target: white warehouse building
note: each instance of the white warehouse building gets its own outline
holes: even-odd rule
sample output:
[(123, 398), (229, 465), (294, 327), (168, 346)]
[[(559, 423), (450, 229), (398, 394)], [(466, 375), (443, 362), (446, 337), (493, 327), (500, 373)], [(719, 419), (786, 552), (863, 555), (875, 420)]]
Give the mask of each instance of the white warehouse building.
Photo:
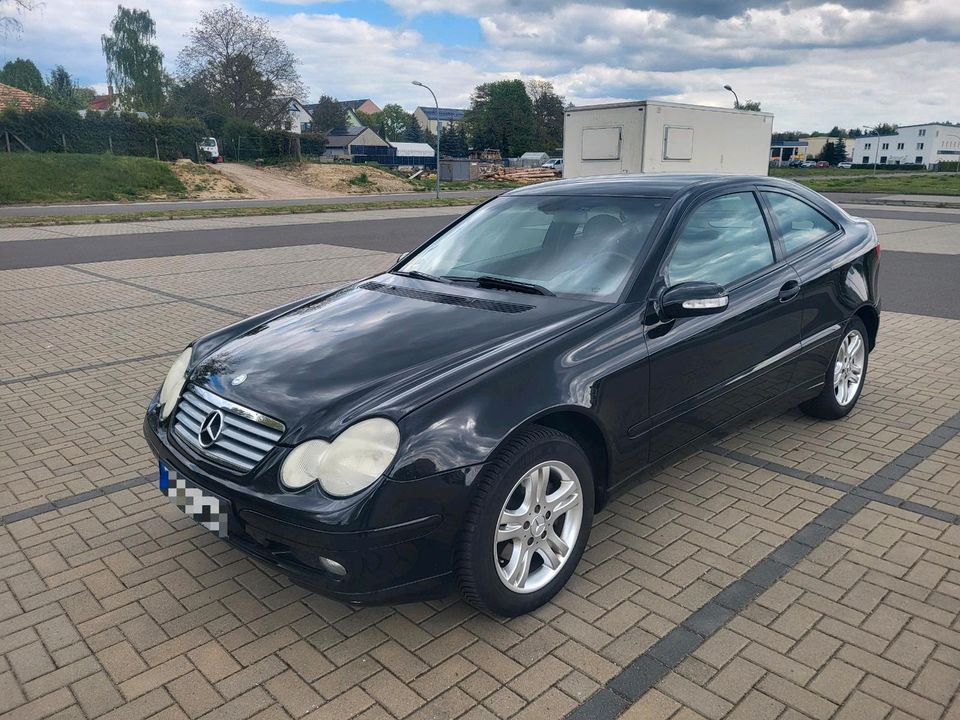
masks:
[(917, 164), (931, 168), (939, 162), (960, 162), (960, 126), (934, 124), (900, 126), (896, 134), (879, 136), (869, 135), (857, 138), (853, 141), (852, 158), (854, 163), (866, 165), (876, 164), (881, 165)]

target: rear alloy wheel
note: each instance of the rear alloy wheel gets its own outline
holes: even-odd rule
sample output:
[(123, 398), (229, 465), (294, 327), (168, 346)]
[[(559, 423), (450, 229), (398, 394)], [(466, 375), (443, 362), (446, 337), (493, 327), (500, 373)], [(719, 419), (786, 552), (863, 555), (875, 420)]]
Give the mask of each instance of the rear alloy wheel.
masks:
[(832, 362), (826, 373), (825, 384), (819, 396), (800, 405), (800, 409), (805, 413), (814, 417), (824, 419), (838, 419), (848, 414), (856, 404), (862, 391), (867, 372), (868, 360), (868, 337), (866, 328), (859, 318), (854, 317), (848, 325)]
[(458, 550), (457, 569), (462, 595), (475, 606), (505, 616), (514, 616), (530, 612), (548, 601), (562, 588), (574, 571), (586, 545), (593, 516), (594, 482), (588, 458), (578, 444), (567, 435), (547, 427), (533, 427), (512, 437), (488, 464), (479, 480)]

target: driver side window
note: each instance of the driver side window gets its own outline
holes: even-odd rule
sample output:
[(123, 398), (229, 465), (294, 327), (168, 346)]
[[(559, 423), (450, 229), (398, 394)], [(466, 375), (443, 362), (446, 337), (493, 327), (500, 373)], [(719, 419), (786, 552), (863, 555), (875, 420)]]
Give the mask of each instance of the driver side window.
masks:
[(667, 283), (671, 286), (690, 281), (709, 282), (727, 286), (763, 268), (773, 264), (775, 260), (771, 240), (759, 205), (753, 192), (742, 192), (722, 196), (708, 200), (691, 213), (679, 234), (666, 269)]

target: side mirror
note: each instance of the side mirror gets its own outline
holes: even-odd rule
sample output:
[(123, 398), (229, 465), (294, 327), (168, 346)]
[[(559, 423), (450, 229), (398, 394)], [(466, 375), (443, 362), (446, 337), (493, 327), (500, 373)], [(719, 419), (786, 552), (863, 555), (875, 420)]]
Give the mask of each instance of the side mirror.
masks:
[(698, 282), (687, 282), (666, 289), (660, 298), (661, 314), (668, 319), (698, 316), (719, 313), (726, 309), (729, 303), (729, 298), (722, 287), (714, 283)]
[(399, 255), (396, 262), (399, 264), (400, 263), (411, 253), (408, 252), (404, 252)]

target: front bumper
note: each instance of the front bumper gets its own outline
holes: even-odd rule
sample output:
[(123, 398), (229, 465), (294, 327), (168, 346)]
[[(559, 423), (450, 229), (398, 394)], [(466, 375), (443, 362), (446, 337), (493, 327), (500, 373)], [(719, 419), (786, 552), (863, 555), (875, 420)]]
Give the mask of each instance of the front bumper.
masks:
[[(293, 582), (310, 590), (350, 603), (373, 604), (404, 602), (444, 596), (455, 588), (453, 569), (454, 548), (468, 500), (470, 485), (482, 466), (459, 469), (412, 481), (398, 482), (385, 477), (355, 498), (324, 502), (318, 491), (307, 497), (277, 490), (273, 495), (263, 492), (264, 481), (255, 482), (213, 471), (208, 464), (201, 463), (170, 436), (152, 404), (144, 420), (144, 435), (156, 458), (188, 482), (228, 501), (227, 542), (287, 574)], [(330, 572), (320, 562), (321, 556), (337, 562), (347, 570), (343, 577)], [(265, 473), (277, 464), (264, 461)], [(297, 507), (300, 498), (304, 507)]]

